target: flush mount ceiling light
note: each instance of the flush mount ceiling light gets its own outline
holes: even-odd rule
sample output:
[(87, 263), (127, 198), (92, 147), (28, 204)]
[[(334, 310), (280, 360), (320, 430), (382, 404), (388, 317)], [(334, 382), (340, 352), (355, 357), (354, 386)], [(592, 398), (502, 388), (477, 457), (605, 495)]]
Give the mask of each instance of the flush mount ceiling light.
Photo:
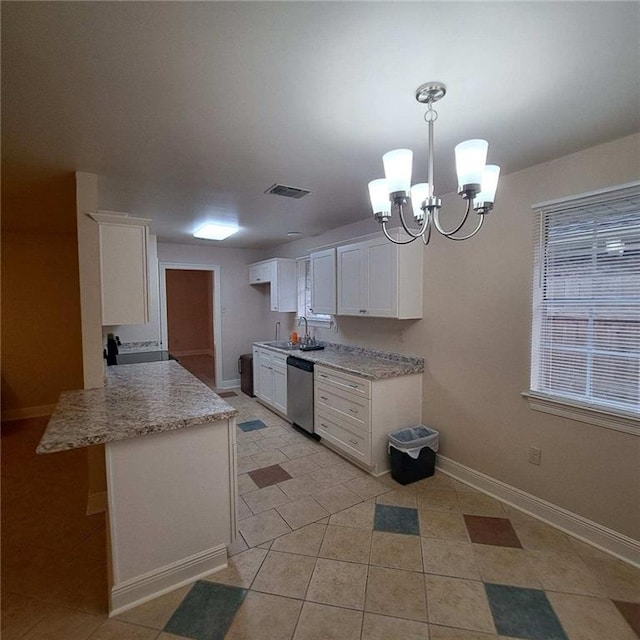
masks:
[[(433, 225), (439, 233), (449, 239), (459, 241), (471, 238), (479, 231), (484, 221), (484, 217), (493, 207), (500, 168), (495, 165), (485, 165), (488, 147), (487, 141), (475, 139), (462, 142), (455, 147), (456, 166), (458, 179), (458, 194), (467, 201), (465, 214), (457, 225), (447, 231), (440, 225), (439, 214), (442, 203), (440, 198), (434, 195), (433, 171), (434, 159), (433, 127), (438, 115), (432, 105), (446, 95), (446, 86), (438, 82), (431, 82), (420, 86), (415, 93), (416, 101), (428, 105), (424, 118), (428, 125), (428, 181), (411, 186), (412, 160), (413, 152), (408, 149), (396, 149), (383, 155), (385, 178), (374, 180), (369, 183), (369, 193), (374, 216), (382, 225), (385, 236), (396, 244), (407, 244), (420, 237), (425, 245), (429, 242)], [(405, 240), (396, 240), (389, 235), (387, 228), (393, 204), (397, 207), (401, 224), (409, 238)], [(478, 222), (472, 232), (459, 235), (468, 219), (472, 208), (478, 216)], [(414, 218), (419, 228), (410, 228), (406, 221), (404, 209), (410, 199)]]
[(206, 223), (199, 227), (192, 235), (197, 238), (212, 240), (223, 240), (239, 231), (238, 227), (234, 225), (226, 225), (215, 223)]

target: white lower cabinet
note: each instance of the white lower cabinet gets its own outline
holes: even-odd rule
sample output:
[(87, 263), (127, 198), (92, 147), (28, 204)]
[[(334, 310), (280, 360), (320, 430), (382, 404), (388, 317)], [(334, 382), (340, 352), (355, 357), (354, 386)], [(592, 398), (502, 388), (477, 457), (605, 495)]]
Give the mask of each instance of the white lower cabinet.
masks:
[(420, 424), (422, 411), (422, 373), (377, 380), (371, 380), (328, 368), (317, 364), (314, 371), (314, 408), (315, 430), (325, 444), (366, 468), (374, 475), (380, 475), (389, 470), (387, 446), (389, 432), (405, 427)]
[(253, 351), (254, 392), (260, 401), (286, 416), (287, 410), (287, 382), (286, 355), (277, 353), (269, 350), (254, 346)]

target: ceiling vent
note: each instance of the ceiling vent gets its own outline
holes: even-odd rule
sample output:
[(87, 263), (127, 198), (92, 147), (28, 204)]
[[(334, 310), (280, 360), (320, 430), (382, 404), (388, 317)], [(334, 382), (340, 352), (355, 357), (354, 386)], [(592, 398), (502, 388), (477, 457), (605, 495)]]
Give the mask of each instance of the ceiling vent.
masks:
[(311, 192), (309, 190), (297, 188), (276, 183), (264, 192), (266, 193), (286, 197), (299, 199), (309, 194)]

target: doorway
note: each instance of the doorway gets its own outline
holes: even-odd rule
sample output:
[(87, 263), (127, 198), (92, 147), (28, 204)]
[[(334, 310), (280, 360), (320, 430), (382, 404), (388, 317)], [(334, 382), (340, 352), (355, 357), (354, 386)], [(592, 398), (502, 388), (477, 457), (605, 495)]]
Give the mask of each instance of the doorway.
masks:
[(218, 278), (219, 270), (213, 266), (160, 263), (161, 316), (162, 344), (173, 355), (179, 359), (180, 364), (213, 390), (221, 381), (221, 370), (218, 350), (220, 327), (220, 308)]

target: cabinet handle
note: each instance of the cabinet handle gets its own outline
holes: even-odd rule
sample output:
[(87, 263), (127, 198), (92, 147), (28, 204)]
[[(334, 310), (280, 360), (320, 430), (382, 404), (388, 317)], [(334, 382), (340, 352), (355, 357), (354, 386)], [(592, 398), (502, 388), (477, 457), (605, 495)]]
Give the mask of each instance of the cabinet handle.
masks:
[(358, 410), (351, 408), (350, 407), (349, 411), (354, 414), (357, 414), (358, 412)]
[(313, 309), (314, 308), (309, 308), (309, 310), (312, 314), (314, 312)]
[(364, 314), (365, 312), (366, 314), (366, 310), (364, 309), (360, 309), (359, 312)]
[(325, 374), (319, 374), (319, 377), (327, 379), (325, 378), (327, 378), (329, 377)]
[(348, 386), (355, 389), (358, 389), (358, 385), (357, 384), (349, 383), (348, 382)]
[(321, 399), (327, 401), (328, 399), (328, 398), (324, 396), (320, 396)]
[(321, 426), (326, 429), (329, 430), (329, 427), (323, 423), (320, 423)]
[(358, 443), (358, 441), (353, 439), (350, 439), (350, 442), (355, 445), (359, 444)]

